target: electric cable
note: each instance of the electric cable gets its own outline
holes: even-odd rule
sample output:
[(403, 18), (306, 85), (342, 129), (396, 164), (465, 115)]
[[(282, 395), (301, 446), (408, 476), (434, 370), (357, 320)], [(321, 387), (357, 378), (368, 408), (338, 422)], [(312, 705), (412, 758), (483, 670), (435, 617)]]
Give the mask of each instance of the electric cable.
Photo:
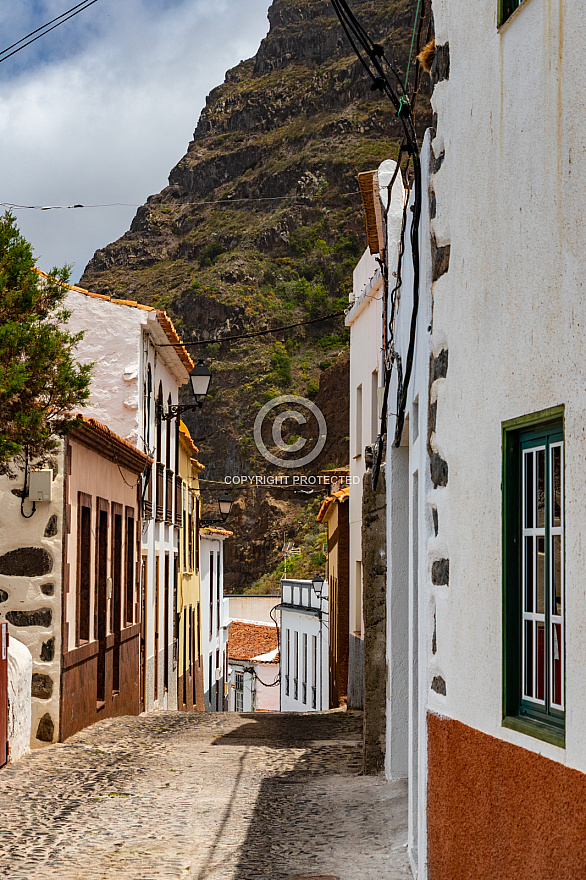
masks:
[(275, 333), (301, 326), (322, 322), (346, 314), (346, 310), (341, 310), (331, 314), (275, 328), (253, 332), (254, 333), (221, 337), (207, 340), (198, 340), (190, 342), (172, 343), (161, 344), (157, 347), (187, 347), (197, 345), (206, 345), (220, 343), (225, 341), (229, 341), (253, 338), (271, 333)]
[[(42, 211), (55, 210), (88, 209), (115, 207), (120, 206), (138, 208), (143, 206), (135, 203), (117, 203), (94, 204), (88, 205), (81, 204), (65, 205), (23, 205), (15, 203), (0, 203), (0, 207), (17, 210), (38, 210)], [(303, 199), (316, 201), (318, 197), (301, 194), (285, 195), (274, 197), (248, 197), (207, 200), (202, 200), (194, 202), (182, 202), (181, 206), (192, 206), (222, 204), (231, 204), (251, 202), (259, 202)], [(357, 190), (344, 193), (339, 193), (337, 197), (333, 195), (329, 198), (359, 195), (361, 191)]]
[[(84, 2), (80, 3), (33, 31), (10, 46), (0, 51), (0, 63), (6, 60), (47, 34), (89, 7), (99, 0), (84, 0)], [(33, 37), (30, 41), (27, 37)], [(8, 51), (13, 48), (12, 52)], [(20, 43), (24, 44), (19, 46)], [(32, 35), (39, 34), (36, 36)], [(27, 42), (22, 41), (28, 40)]]

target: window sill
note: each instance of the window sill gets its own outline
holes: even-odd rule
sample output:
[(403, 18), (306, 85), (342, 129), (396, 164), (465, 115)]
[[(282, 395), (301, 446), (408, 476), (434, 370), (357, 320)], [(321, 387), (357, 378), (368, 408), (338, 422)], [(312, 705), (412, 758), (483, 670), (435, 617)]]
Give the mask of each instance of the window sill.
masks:
[(507, 728), (551, 744), (558, 747), (565, 749), (565, 731), (536, 720), (517, 716), (506, 716), (502, 721), (502, 726)]

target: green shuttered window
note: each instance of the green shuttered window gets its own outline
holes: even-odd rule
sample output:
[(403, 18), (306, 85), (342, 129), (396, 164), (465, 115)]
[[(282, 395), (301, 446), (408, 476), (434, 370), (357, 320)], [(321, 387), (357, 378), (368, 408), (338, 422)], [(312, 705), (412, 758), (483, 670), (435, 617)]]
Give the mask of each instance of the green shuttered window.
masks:
[(504, 647), (504, 724), (557, 744), (563, 744), (565, 697), (564, 540), (564, 437), (560, 411), (556, 410), (541, 415), (504, 426), (503, 445)]

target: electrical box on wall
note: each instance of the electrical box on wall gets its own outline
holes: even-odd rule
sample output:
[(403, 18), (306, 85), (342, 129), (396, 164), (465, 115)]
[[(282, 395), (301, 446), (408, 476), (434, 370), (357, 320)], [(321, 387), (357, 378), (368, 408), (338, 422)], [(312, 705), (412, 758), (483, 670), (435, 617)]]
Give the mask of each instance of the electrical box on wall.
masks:
[(29, 489), (29, 499), (34, 502), (52, 502), (52, 493), (53, 473), (53, 469), (41, 469), (39, 470), (32, 470), (30, 474)]

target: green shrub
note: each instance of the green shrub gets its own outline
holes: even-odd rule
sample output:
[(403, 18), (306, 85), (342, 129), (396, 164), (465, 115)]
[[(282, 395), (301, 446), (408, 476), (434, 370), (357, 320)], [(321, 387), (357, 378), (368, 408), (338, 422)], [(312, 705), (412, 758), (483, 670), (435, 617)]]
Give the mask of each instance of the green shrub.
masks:
[(313, 399), (317, 396), (319, 389), (319, 383), (316, 379), (312, 378), (309, 382), (307, 386), (307, 396), (309, 399)]
[(277, 341), (273, 344), (270, 359), (271, 367), (280, 381), (284, 385), (290, 385), (292, 380), (291, 373), (291, 359), (283, 343)]

